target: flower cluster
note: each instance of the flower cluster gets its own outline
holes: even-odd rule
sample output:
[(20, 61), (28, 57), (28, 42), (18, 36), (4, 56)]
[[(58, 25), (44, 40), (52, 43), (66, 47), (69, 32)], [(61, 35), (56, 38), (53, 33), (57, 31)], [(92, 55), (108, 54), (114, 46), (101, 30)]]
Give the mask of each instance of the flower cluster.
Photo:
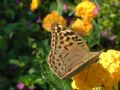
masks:
[(49, 31), (50, 31), (51, 26), (53, 23), (57, 23), (62, 25), (65, 26), (66, 26), (66, 20), (60, 15), (59, 14), (57, 11), (53, 11), (45, 17), (43, 21), (43, 28), (44, 28)]
[(86, 35), (84, 34), (88, 35), (92, 29), (93, 28), (92, 23), (86, 20), (76, 19), (72, 25), (71, 28), (75, 29), (74, 30), (82, 35)]
[(98, 15), (99, 7), (92, 2), (85, 0), (83, 1), (76, 6), (75, 11), (75, 15), (84, 19), (90, 20), (94, 18)]
[[(99, 7), (92, 2), (88, 1), (89, 0), (84, 0), (75, 7), (75, 14), (77, 17), (81, 17), (81, 19), (77, 18), (73, 23), (72, 21), (71, 28), (77, 32), (82, 35), (89, 35), (93, 27), (92, 22), (93, 19), (97, 16), (99, 11)], [(53, 23), (56, 23), (61, 24), (65, 26), (66, 26), (66, 22), (67, 22), (63, 17), (59, 15), (57, 11), (53, 11), (53, 12), (49, 14), (44, 18), (43, 22), (43, 26), (46, 30), (50, 31), (50, 28)], [(65, 13), (66, 11), (68, 8), (69, 7), (65, 4), (64, 5), (63, 4), (64, 8)]]
[(92, 21), (98, 14), (100, 8), (98, 8), (100, 7), (94, 4), (94, 3), (87, 0), (85, 0), (83, 1), (76, 6), (75, 10), (75, 14), (76, 16), (82, 18), (80, 19), (77, 18), (76, 21), (73, 22), (72, 27), (74, 30), (79, 31), (79, 33), (83, 35), (87, 35), (90, 34), (90, 30), (91, 31), (93, 26), (92, 25)]
[(73, 84), (72, 82), (73, 86), (72, 84), (73, 88), (74, 88), (78, 90), (91, 90), (95, 88), (99, 88), (98, 87), (103, 89), (104, 90), (112, 90), (113, 87), (116, 90), (118, 90), (118, 82), (120, 79), (119, 75), (120, 77), (120, 51), (113, 50), (109, 50), (106, 52), (101, 53), (99, 58), (100, 58), (99, 62), (92, 65), (86, 68), (81, 72), (75, 76), (73, 78)]
[[(117, 82), (120, 80), (120, 76), (119, 78), (120, 74), (120, 51), (113, 50), (109, 50), (106, 52), (101, 53), (100, 58), (100, 59), (99, 63), (105, 68), (109, 71), (113, 79)], [(119, 77), (116, 77), (117, 76)]]

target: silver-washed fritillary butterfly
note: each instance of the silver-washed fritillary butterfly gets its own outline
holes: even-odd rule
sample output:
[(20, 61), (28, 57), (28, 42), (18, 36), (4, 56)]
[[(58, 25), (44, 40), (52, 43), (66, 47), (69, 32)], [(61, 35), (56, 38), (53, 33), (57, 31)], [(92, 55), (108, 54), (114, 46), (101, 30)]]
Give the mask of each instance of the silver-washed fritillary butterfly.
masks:
[(89, 65), (97, 61), (99, 59), (95, 59), (99, 56), (100, 52), (90, 52), (89, 48), (88, 47), (84, 41), (80, 36), (80, 35), (70, 29), (67, 28), (55, 23), (55, 24), (52, 25), (51, 30), (52, 36), (51, 45), (52, 49), (49, 54), (48, 59), (48, 63), (50, 68), (60, 79), (64, 79), (70, 77), (71, 77), (75, 74), (76, 74), (82, 70)]

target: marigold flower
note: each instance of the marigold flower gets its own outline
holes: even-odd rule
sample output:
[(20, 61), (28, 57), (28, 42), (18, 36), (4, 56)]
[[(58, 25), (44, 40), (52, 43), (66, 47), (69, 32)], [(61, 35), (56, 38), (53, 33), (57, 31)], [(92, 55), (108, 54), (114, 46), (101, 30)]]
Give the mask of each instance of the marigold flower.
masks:
[(49, 14), (44, 18), (43, 23), (43, 28), (47, 30), (48, 31), (50, 31), (51, 25), (54, 23), (62, 24), (60, 25), (66, 26), (66, 21), (63, 17), (59, 15), (57, 11), (53, 11), (53, 12)]
[(32, 0), (31, 5), (30, 3), (30, 7), (31, 11), (35, 11), (38, 7), (40, 3), (40, 0)]
[(72, 28), (80, 34), (82, 35), (86, 35), (90, 34), (91, 30), (92, 30), (93, 26), (91, 22), (86, 20), (77, 19), (77, 20), (73, 22), (71, 28)]
[(77, 89), (75, 90), (94, 90), (94, 88), (98, 88), (96, 87), (101, 88), (103, 89), (101, 90), (112, 90), (113, 86), (115, 89), (116, 90), (117, 90), (117, 84), (115, 83), (114, 82), (110, 76), (110, 73), (98, 63), (96, 63), (86, 68), (78, 74), (73, 77), (73, 83), (74, 81), (77, 87)]
[[(100, 54), (100, 58), (99, 63), (105, 68), (109, 71), (113, 79), (117, 82), (120, 80), (120, 55), (120, 51), (114, 50), (109, 50), (106, 52), (104, 52)], [(118, 76), (119, 76), (119, 77), (115, 77)]]
[(75, 15), (81, 17), (85, 19), (90, 20), (97, 16), (99, 11), (99, 7), (92, 2), (88, 1), (89, 0), (85, 0), (83, 1), (76, 6), (75, 11)]

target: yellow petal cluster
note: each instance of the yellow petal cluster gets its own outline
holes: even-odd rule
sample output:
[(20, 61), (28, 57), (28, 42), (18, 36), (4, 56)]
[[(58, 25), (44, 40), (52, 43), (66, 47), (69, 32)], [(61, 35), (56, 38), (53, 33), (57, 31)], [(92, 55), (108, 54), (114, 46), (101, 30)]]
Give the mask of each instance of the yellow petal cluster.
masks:
[(92, 23), (86, 20), (77, 19), (72, 23), (71, 28), (72, 28), (77, 32), (82, 35), (89, 35), (93, 27)]
[(90, 66), (86, 68), (78, 74), (73, 77), (73, 82), (74, 80), (75, 85), (72, 85), (73, 88), (76, 88), (76, 90), (96, 90), (95, 88), (101, 88), (99, 89), (98, 90), (102, 89), (100, 90), (113, 90), (114, 87), (114, 90), (118, 90), (118, 83), (120, 80), (120, 51), (114, 50), (109, 50), (106, 52), (101, 53), (99, 58), (100, 58), (99, 62), (91, 65), (92, 66)]
[(120, 80), (120, 51), (114, 50), (109, 50), (106, 52), (104, 52), (100, 54), (100, 58), (99, 63), (105, 68), (109, 71), (113, 79), (115, 79), (116, 82)]
[(40, 0), (32, 0), (31, 5), (30, 3), (30, 8), (32, 12), (36, 10), (38, 7), (40, 3)]
[[(116, 88), (115, 90), (117, 90), (117, 84), (116, 85), (110, 76), (110, 73), (104, 68), (99, 64), (97, 63), (95, 64), (94, 64), (85, 69), (81, 72), (75, 76), (73, 77), (73, 81), (74, 81), (77, 87), (76, 89), (79, 90), (93, 90), (94, 88), (98, 88), (98, 87), (102, 89), (103, 90), (112, 90), (113, 87)], [(75, 88), (74, 86), (73, 88)]]
[(75, 11), (75, 15), (85, 19), (92, 19), (98, 15), (95, 13), (94, 12), (95, 9), (96, 11), (97, 7), (94, 3), (87, 0), (85, 0), (83, 1), (76, 6)]
[(79, 17), (81, 17), (81, 19), (76, 19), (72, 24), (73, 31), (74, 30), (78, 32), (82, 35), (89, 35), (93, 27), (92, 20), (97, 16), (99, 11), (99, 7), (92, 2), (91, 2), (88, 0), (84, 0), (78, 4), (75, 8), (75, 15)]
[(48, 31), (50, 31), (51, 26), (53, 23), (57, 23), (62, 25), (65, 26), (66, 26), (66, 19), (65, 21), (64, 17), (60, 16), (62, 15), (59, 15), (57, 11), (54, 11), (52, 12), (45, 17), (43, 21), (43, 28), (47, 30)]

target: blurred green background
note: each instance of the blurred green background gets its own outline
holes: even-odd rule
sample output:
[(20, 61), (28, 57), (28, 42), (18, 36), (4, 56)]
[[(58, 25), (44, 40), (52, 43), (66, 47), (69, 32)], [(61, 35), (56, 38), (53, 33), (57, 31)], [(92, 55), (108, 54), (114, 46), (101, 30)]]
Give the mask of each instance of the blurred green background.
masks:
[[(67, 12), (64, 12), (64, 10), (60, 8), (63, 7), (62, 3), (58, 3), (54, 0), (41, 0), (40, 3), (39, 7), (33, 12), (30, 10), (30, 6), (31, 0), (1, 0), (0, 3), (0, 90), (18, 90), (16, 85), (20, 84), (20, 81), (24, 86), (25, 84), (24, 90), (72, 90), (71, 85), (71, 79), (63, 80), (58, 79), (50, 70), (48, 66), (47, 61), (48, 54), (51, 48), (50, 45), (51, 34), (45, 30), (43, 29), (42, 24), (43, 18), (53, 10), (57, 10), (66, 18), (70, 17), (68, 18), (74, 19), (75, 17), (73, 13), (74, 6), (75, 7), (82, 0), (63, 0), (62, 2), (66, 3), (68, 6)], [(118, 0), (90, 0), (92, 1), (100, 6), (100, 13), (98, 17), (94, 20), (94, 30), (90, 36), (85, 37), (91, 50), (110, 49), (110, 48), (119, 50), (120, 48), (120, 1)]]

